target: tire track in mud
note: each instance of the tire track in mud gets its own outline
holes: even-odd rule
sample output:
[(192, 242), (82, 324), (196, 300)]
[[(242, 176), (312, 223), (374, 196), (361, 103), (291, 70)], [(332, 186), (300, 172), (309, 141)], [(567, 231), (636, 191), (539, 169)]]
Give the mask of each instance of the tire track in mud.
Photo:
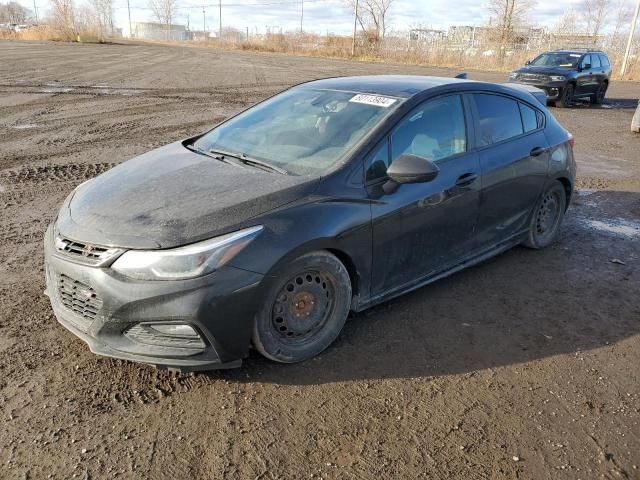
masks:
[(77, 181), (83, 181), (105, 172), (118, 164), (116, 163), (70, 163), (66, 164), (49, 164), (42, 166), (33, 167), (29, 166), (14, 170), (7, 170), (0, 172), (0, 194), (10, 193), (17, 190), (30, 189), (34, 189), (41, 191), (41, 186), (53, 183), (67, 183)]

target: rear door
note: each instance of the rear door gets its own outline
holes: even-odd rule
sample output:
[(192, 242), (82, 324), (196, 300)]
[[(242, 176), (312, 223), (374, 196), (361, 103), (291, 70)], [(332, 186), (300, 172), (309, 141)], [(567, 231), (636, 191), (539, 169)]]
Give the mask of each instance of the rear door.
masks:
[[(467, 125), (472, 119), (464, 113), (462, 95), (454, 94), (428, 100), (411, 111), (394, 129), (389, 138), (380, 143), (367, 161), (365, 167), (368, 192), (372, 202), (373, 236), (372, 294), (376, 296), (400, 289), (450, 265), (469, 253), (473, 242), (478, 210), (480, 186), (480, 166), (477, 152), (469, 150)], [(387, 182), (386, 167), (402, 154), (414, 154), (431, 160), (440, 168), (437, 177), (430, 182), (400, 185), (393, 191), (385, 192), (382, 187)]]
[(527, 227), (531, 212), (538, 199), (546, 180), (549, 162), (549, 148), (544, 133), (544, 114), (532, 104), (526, 103), (509, 96), (486, 93), (474, 93), (472, 97), (475, 108), (476, 128), (482, 177), (482, 186), (478, 224), (478, 245), (480, 249), (485, 249), (513, 237)]

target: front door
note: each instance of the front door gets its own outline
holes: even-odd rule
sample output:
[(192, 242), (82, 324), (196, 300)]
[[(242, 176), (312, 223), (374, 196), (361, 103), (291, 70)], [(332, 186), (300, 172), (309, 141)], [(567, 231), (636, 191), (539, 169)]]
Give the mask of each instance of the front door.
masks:
[[(426, 101), (401, 120), (388, 139), (382, 142), (367, 162), (367, 188), (372, 201), (373, 243), (372, 278), (372, 293), (374, 297), (402, 290), (412, 284), (453, 264), (469, 252), (473, 241), (478, 211), (480, 184), (480, 166), (477, 152), (467, 152), (467, 139), (465, 111), (461, 95), (450, 95)], [(432, 160), (440, 168), (437, 178), (425, 183), (395, 185), (396, 189), (383, 190), (382, 186), (388, 181), (385, 174), (389, 162), (403, 154), (412, 154)]]

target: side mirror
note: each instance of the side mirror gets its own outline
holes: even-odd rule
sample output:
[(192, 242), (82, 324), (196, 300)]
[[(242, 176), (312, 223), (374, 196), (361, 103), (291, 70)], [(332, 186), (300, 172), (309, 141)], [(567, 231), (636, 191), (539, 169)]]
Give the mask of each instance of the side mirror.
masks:
[(390, 179), (399, 184), (410, 183), (419, 183), (428, 182), (434, 179), (437, 175), (439, 171), (438, 167), (431, 161), (423, 157), (409, 154), (404, 154), (395, 159), (387, 169), (387, 175)]
[(528, 65), (532, 62), (530, 60), (526, 60), (525, 63), (525, 65)]
[(587, 70), (591, 69), (591, 64), (586, 64), (583, 66), (583, 70)]

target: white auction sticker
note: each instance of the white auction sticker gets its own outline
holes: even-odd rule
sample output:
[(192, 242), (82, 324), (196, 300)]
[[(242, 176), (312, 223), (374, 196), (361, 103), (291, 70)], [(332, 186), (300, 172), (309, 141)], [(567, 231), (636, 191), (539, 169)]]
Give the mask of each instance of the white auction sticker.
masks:
[(394, 104), (397, 100), (396, 99), (383, 96), (366, 94), (357, 94), (349, 100), (350, 102), (359, 103), (370, 105), (383, 107), (387, 108)]

